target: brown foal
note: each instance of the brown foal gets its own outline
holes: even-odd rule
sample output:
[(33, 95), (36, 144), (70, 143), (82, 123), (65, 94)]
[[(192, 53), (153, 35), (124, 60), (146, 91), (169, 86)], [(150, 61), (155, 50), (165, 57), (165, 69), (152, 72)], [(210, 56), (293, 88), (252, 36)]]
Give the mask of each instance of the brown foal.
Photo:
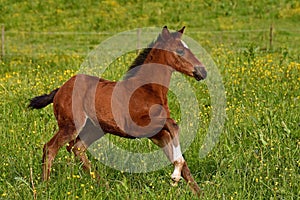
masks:
[(181, 176), (187, 181), (193, 192), (199, 195), (201, 192), (199, 187), (191, 175), (190, 171), (182, 155), (179, 140), (179, 128), (175, 121), (170, 117), (170, 112), (167, 99), (168, 87), (170, 83), (172, 72), (177, 71), (187, 75), (193, 77), (198, 81), (206, 78), (206, 72), (205, 68), (181, 39), (185, 27), (178, 31), (170, 33), (168, 28), (164, 27), (156, 40), (141, 52), (127, 72), (124, 80), (116, 82), (82, 74), (74, 76), (67, 81), (64, 85), (48, 94), (36, 97), (31, 100), (29, 107), (39, 109), (53, 102), (54, 112), (59, 128), (58, 132), (54, 135), (50, 141), (44, 145), (43, 154), (43, 180), (48, 180), (50, 176), (50, 170), (54, 159), (57, 154), (59, 149), (68, 143), (67, 149), (75, 154), (82, 161), (84, 170), (91, 171), (91, 165), (86, 154), (86, 150), (92, 143), (108, 133), (127, 138), (139, 138), (144, 137), (148, 138), (161, 148), (174, 166), (174, 171), (171, 176), (172, 180), (176, 183), (180, 180)]

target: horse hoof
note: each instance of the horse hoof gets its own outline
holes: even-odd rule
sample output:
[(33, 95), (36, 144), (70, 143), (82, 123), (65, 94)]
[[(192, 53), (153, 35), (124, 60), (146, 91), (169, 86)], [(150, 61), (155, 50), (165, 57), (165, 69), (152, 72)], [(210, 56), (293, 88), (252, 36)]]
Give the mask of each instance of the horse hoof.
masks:
[(178, 186), (178, 182), (172, 181), (171, 184), (172, 187), (177, 187)]
[(181, 176), (176, 175), (172, 174), (171, 177), (173, 181), (173, 182), (178, 183), (180, 180)]

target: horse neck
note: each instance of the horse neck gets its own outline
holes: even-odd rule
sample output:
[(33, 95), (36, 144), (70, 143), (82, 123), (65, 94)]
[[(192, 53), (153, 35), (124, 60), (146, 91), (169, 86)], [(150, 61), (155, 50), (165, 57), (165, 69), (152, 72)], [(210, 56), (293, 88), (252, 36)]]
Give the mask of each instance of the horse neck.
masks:
[(140, 81), (148, 85), (147, 87), (151, 87), (151, 90), (154, 92), (160, 93), (161, 96), (166, 97), (170, 83), (172, 72), (174, 71), (171, 67), (167, 65), (163, 58), (153, 55), (148, 55), (143, 64), (136, 74), (134, 75), (135, 79)]

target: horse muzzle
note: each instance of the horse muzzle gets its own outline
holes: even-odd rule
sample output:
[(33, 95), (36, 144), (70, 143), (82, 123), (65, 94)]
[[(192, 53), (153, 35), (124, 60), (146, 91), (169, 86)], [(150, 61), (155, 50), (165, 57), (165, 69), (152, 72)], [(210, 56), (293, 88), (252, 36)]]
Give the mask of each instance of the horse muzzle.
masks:
[(194, 69), (194, 73), (193, 71), (194, 78), (198, 81), (205, 79), (207, 76), (207, 72), (204, 66), (195, 66)]

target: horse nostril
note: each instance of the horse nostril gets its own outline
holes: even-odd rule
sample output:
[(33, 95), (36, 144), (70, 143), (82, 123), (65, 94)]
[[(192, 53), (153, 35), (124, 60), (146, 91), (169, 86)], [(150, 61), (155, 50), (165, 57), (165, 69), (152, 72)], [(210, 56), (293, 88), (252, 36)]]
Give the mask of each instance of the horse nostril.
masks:
[(207, 76), (207, 72), (205, 68), (206, 67), (200, 67), (200, 72), (202, 75), (202, 76), (204, 80)]
[(207, 72), (204, 66), (195, 66), (194, 69), (195, 69), (194, 74), (195, 79), (199, 81), (200, 80), (205, 79), (207, 76)]

